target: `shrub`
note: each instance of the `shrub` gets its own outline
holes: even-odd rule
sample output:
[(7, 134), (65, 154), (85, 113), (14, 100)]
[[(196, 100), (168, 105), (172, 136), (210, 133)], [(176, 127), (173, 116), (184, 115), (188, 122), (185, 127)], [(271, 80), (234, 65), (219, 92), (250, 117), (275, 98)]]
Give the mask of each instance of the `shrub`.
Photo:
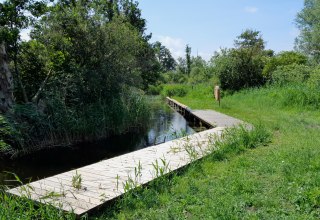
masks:
[(221, 88), (227, 90), (237, 91), (244, 88), (255, 87), (259, 86), (264, 84), (264, 79), (262, 75), (262, 71), (264, 64), (262, 55), (257, 55), (253, 56), (248, 49), (236, 49), (225, 51), (214, 60), (215, 69), (215, 73), (218, 77), (221, 84)]
[(307, 62), (307, 57), (304, 55), (300, 53), (292, 51), (285, 51), (280, 53), (276, 56), (271, 58), (270, 59), (266, 64), (264, 68), (262, 73), (265, 78), (269, 80), (271, 79), (273, 73), (277, 68), (277, 67), (290, 65), (294, 64), (301, 65), (305, 65)]
[(163, 85), (156, 85), (158, 86), (154, 85), (149, 85), (148, 88), (147, 94), (152, 95), (160, 95), (160, 94), (163, 89)]
[(276, 84), (283, 85), (289, 83), (299, 83), (303, 82), (307, 80), (312, 70), (310, 67), (303, 65), (296, 64), (293, 64), (289, 65), (276, 67), (278, 68), (273, 72), (272, 77), (272, 82)]
[(314, 89), (318, 88), (319, 90), (320, 86), (320, 66), (318, 66), (312, 70), (310, 74), (309, 79), (308, 78), (307, 83), (310, 88), (314, 88)]
[(185, 83), (187, 80), (187, 76), (186, 74), (179, 71), (168, 71), (170, 72), (163, 73), (161, 76), (162, 79), (160, 80), (164, 83)]
[(169, 85), (166, 85), (163, 90), (162, 95), (165, 96), (172, 97), (174, 96), (183, 97), (187, 94), (187, 90), (186, 85), (180, 84), (173, 84)]
[(205, 68), (197, 67), (193, 67), (191, 70), (190, 76), (188, 80), (190, 84), (196, 84), (201, 83), (208, 82), (212, 76), (210, 72)]

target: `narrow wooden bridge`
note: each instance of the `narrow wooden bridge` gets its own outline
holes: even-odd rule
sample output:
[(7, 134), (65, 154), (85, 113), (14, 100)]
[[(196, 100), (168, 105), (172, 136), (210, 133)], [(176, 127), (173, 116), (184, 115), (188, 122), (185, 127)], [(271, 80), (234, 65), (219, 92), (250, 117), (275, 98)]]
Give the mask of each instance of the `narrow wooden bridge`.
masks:
[(186, 106), (172, 99), (167, 98), (168, 104), (177, 109), (185, 115), (196, 118), (205, 124), (210, 125), (211, 129), (182, 138), (155, 146), (150, 147), (109, 159), (77, 169), (66, 172), (8, 190), (8, 193), (18, 196), (23, 196), (38, 202), (50, 205), (66, 211), (72, 211), (77, 215), (81, 215), (96, 208), (136, 187), (147, 183), (155, 179), (160, 176), (184, 167), (193, 161), (201, 158), (214, 150), (214, 141), (218, 139), (225, 128), (237, 125), (242, 122), (239, 120), (211, 110), (202, 111), (198, 110), (193, 111)]
[(232, 127), (241, 124), (245, 123), (244, 122), (240, 120), (224, 114), (211, 110), (193, 110), (187, 106), (183, 104), (182, 104), (175, 100), (168, 97), (166, 99), (168, 104), (175, 110), (177, 111), (185, 117), (189, 119), (198, 121), (198, 124), (201, 124), (206, 126), (210, 128), (215, 127)]

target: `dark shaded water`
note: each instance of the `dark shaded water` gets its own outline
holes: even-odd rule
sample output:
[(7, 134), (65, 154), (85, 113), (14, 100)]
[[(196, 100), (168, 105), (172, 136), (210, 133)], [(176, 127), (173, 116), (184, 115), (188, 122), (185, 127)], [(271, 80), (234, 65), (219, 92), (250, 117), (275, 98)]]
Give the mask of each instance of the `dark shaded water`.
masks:
[(17, 183), (10, 181), (14, 179), (13, 175), (5, 172), (12, 172), (19, 176), (23, 182), (27, 182), (50, 176), (87, 165), (109, 158), (157, 144), (177, 138), (184, 134), (191, 134), (196, 132), (181, 115), (162, 105), (154, 107), (152, 111), (152, 118), (149, 124), (147, 131), (139, 131), (126, 134), (120, 136), (116, 136), (103, 140), (92, 143), (85, 143), (70, 147), (50, 149), (40, 151), (15, 160), (1, 160), (0, 163), (0, 185), (16, 185)]

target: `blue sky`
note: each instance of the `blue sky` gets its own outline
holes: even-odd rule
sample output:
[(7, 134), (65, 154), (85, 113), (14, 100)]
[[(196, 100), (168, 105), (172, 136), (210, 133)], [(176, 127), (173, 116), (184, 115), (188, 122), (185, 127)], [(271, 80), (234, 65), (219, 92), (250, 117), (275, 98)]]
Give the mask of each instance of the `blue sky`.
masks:
[(209, 59), (213, 53), (221, 48), (232, 47), (234, 39), (244, 30), (248, 28), (261, 31), (263, 38), (266, 42), (266, 47), (277, 52), (285, 50), (292, 50), (294, 45), (294, 40), (299, 33), (294, 22), (296, 15), (303, 7), (303, 0), (196, 0), (138, 0), (142, 13), (143, 18), (147, 19), (147, 32), (150, 32), (154, 35), (151, 41), (161, 41), (165, 46), (169, 48), (174, 57), (184, 56), (184, 50), (186, 43), (191, 46), (193, 55), (199, 54), (206, 59)]

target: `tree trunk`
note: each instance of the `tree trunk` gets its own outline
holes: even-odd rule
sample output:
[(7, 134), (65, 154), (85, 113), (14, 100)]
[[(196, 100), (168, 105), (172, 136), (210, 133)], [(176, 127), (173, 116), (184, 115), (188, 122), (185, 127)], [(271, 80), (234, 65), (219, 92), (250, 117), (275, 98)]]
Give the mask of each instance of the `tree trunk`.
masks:
[(46, 87), (47, 82), (51, 75), (51, 71), (50, 69), (45, 79), (41, 84), (36, 94), (33, 96), (32, 101), (33, 103), (38, 104), (40, 98), (40, 94), (43, 92), (45, 85)]
[(21, 90), (23, 97), (25, 103), (28, 103), (28, 100), (24, 85), (23, 85), (20, 75), (18, 68), (18, 62), (17, 53), (18, 53), (17, 49), (17, 45), (15, 45), (15, 50), (13, 59), (15, 71), (15, 75), (16, 79), (18, 82), (21, 89)]
[(0, 46), (0, 112), (4, 113), (8, 111), (12, 106), (13, 104), (13, 77), (8, 67), (6, 50), (5, 49), (5, 44), (3, 41)]

